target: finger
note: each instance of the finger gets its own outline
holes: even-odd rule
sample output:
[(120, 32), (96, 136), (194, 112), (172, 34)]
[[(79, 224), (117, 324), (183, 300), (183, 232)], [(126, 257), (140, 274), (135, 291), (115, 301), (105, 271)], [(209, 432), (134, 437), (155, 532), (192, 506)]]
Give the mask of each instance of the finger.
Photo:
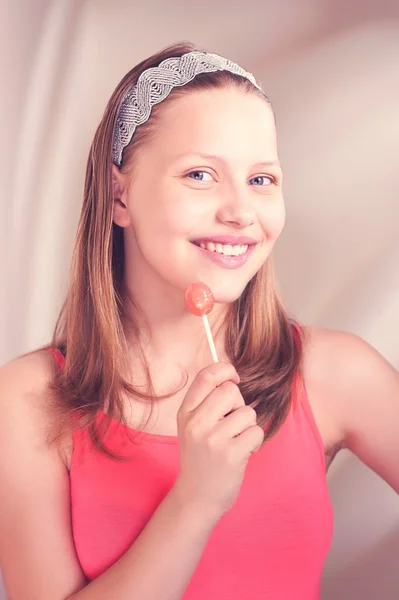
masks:
[(230, 439), (240, 435), (246, 430), (256, 425), (257, 421), (257, 416), (255, 410), (249, 406), (242, 406), (232, 412), (217, 424), (214, 430), (215, 437), (226, 439)]
[(236, 452), (241, 456), (249, 456), (254, 453), (258, 451), (261, 447), (264, 441), (265, 434), (263, 429), (256, 425), (251, 427), (250, 427), (234, 438), (233, 442), (233, 446)]
[(219, 362), (211, 364), (198, 373), (190, 387), (179, 410), (183, 413), (190, 412), (196, 409), (210, 393), (222, 384), (230, 380), (235, 383), (239, 383), (239, 377), (233, 365)]
[(245, 402), (237, 385), (231, 381), (228, 381), (223, 383), (216, 389), (211, 392), (195, 410), (195, 418), (199, 420), (203, 420), (209, 423), (213, 423), (215, 424), (229, 414), (230, 412), (245, 406)]

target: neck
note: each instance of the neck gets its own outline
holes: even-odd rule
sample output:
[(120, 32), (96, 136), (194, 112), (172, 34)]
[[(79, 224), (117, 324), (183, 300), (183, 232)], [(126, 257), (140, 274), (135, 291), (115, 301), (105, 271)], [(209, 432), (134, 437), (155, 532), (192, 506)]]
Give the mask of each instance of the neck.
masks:
[[(126, 300), (125, 328), (127, 341), (132, 357), (138, 357), (138, 352), (142, 352), (149, 363), (168, 365), (172, 363), (188, 370), (199, 370), (212, 362), (211, 355), (202, 319), (189, 313), (185, 307), (183, 295), (174, 290), (169, 293), (139, 295), (127, 291)], [(216, 304), (211, 314), (208, 318), (218, 354), (219, 360), (226, 360), (224, 345), (223, 323), (226, 310), (225, 306)]]

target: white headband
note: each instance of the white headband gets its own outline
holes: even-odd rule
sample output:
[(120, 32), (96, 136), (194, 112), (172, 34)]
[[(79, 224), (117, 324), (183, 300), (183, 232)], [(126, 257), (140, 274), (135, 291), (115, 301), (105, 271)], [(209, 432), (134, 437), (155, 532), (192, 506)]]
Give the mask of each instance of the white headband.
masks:
[(166, 59), (160, 63), (158, 67), (150, 68), (141, 73), (136, 84), (129, 89), (124, 98), (120, 108), (114, 130), (113, 149), (113, 163), (120, 166), (122, 162), (122, 154), (124, 149), (130, 142), (137, 127), (147, 121), (150, 116), (152, 107), (165, 99), (174, 87), (183, 86), (200, 74), (218, 71), (227, 71), (245, 78), (251, 82), (256, 88), (262, 91), (254, 76), (233, 62), (218, 55), (193, 51), (185, 54), (180, 57), (174, 57)]

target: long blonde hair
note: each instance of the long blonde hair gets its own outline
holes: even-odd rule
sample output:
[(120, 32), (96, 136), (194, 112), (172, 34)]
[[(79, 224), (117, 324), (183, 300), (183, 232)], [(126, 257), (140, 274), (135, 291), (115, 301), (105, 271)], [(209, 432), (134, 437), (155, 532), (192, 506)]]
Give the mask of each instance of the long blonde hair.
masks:
[[(54, 332), (52, 346), (66, 348), (66, 359), (64, 369), (55, 371), (51, 389), (56, 391), (63, 423), (76, 421), (70, 417), (76, 413), (87, 422), (93, 440), (98, 448), (108, 453), (104, 440), (105, 429), (99, 432), (96, 416), (98, 412), (106, 410), (108, 417), (124, 421), (122, 396), (127, 393), (155, 402), (148, 367), (147, 372), (148, 385), (146, 394), (139, 390), (129, 380), (123, 318), (125, 309), (123, 292), (124, 250), (123, 230), (113, 222), (112, 147), (114, 126), (123, 97), (145, 69), (156, 66), (166, 58), (181, 55), (194, 49), (192, 45), (180, 44), (168, 48), (137, 65), (124, 77), (111, 96), (91, 146), (87, 167), (83, 203), (72, 260), (68, 293)], [(300, 339), (278, 296), (270, 258), (247, 286), (240, 298), (228, 307), (225, 324), (227, 354), (239, 373), (241, 380), (240, 387), (245, 401), (257, 410), (259, 424), (265, 426), (266, 440), (278, 431), (290, 409), (293, 385), (302, 360)], [(157, 116), (162, 110), (162, 105), (179, 95), (217, 87), (238, 87), (249, 93), (261, 94), (248, 80), (227, 72), (201, 74), (187, 85), (172, 91), (168, 99), (153, 108), (149, 121), (138, 128), (129, 146), (125, 149), (121, 169), (129, 168), (137, 150), (156, 129)]]

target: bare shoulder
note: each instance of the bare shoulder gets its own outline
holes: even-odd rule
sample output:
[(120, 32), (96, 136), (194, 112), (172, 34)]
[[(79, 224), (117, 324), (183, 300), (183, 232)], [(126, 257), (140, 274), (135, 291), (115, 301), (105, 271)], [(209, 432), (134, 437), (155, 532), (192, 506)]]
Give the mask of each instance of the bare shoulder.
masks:
[[(53, 372), (54, 359), (50, 351), (44, 348), (21, 356), (11, 361), (0, 367), (0, 378), (1, 382), (6, 380), (10, 383), (15, 385), (32, 386), (45, 386), (49, 380)], [(27, 377), (29, 375), (29, 381)]]
[(59, 426), (55, 402), (55, 396), (49, 392), (49, 384), (52, 380), (54, 371), (58, 367), (54, 358), (48, 349), (42, 349), (37, 351), (24, 355), (8, 363), (0, 368), (0, 433), (5, 440), (14, 433), (19, 437), (21, 447), (24, 442), (45, 444), (60, 457), (65, 466), (69, 467), (72, 449), (72, 439), (69, 431)]
[(396, 467), (399, 463), (399, 375), (395, 368), (372, 346), (360, 337), (346, 332), (315, 328), (306, 328), (304, 332), (304, 379), (309, 392), (309, 398), (322, 427), (327, 423), (332, 437), (342, 447), (347, 447), (369, 466), (399, 491), (399, 471)]
[(375, 351), (367, 342), (360, 337), (349, 332), (315, 327), (304, 327), (304, 342), (305, 358), (309, 359), (313, 362), (316, 361), (318, 366), (324, 365), (326, 358), (328, 361), (333, 360), (337, 365), (342, 361), (343, 353), (348, 353), (357, 352), (355, 357), (359, 358), (359, 352), (370, 351)]
[(6, 398), (11, 393), (17, 392), (18, 396), (12, 404), (13, 406), (8, 405), (3, 396), (0, 402), (1, 410), (10, 409), (17, 411), (21, 408), (21, 403), (28, 402), (24, 409), (29, 407), (28, 397), (35, 396), (39, 393), (44, 393), (50, 380), (52, 373), (52, 358), (50, 352), (44, 350), (40, 350), (17, 358), (6, 364), (0, 368), (0, 384), (3, 394), (7, 391)]
[(331, 390), (335, 393), (340, 392), (346, 395), (350, 392), (348, 385), (354, 386), (353, 391), (355, 395), (358, 390), (364, 391), (364, 387), (369, 387), (371, 383), (375, 386), (381, 385), (381, 379), (393, 381), (397, 378), (397, 372), (374, 347), (360, 337), (349, 332), (310, 327), (304, 329), (304, 372), (310, 382), (321, 386), (325, 392)]
[(15, 359), (0, 368), (0, 431), (13, 431), (18, 430), (20, 434), (22, 428), (28, 428), (31, 433), (34, 429), (36, 439), (48, 435), (52, 422), (51, 402), (49, 401), (48, 386), (53, 374), (54, 360), (49, 351), (45, 350), (40, 350)]

